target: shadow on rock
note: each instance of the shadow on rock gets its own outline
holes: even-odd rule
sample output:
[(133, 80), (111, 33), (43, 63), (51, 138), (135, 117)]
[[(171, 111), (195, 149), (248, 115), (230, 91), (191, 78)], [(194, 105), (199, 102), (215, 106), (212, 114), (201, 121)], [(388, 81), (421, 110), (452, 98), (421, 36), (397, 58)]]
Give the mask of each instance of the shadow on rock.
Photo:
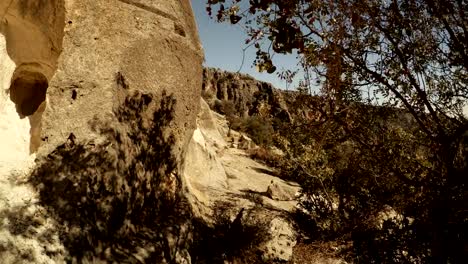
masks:
[(16, 206), (0, 211), (0, 258), (3, 263), (41, 263), (59, 261), (64, 252), (63, 248), (58, 240), (57, 232), (52, 225), (45, 220), (44, 212), (32, 204), (27, 204), (23, 206)]
[[(261, 264), (265, 263), (262, 259), (258, 246), (270, 239), (268, 226), (262, 223), (251, 216), (252, 210), (244, 210), (244, 207), (235, 212), (235, 218), (231, 220), (232, 204), (225, 202), (216, 202), (213, 218), (214, 225), (210, 226), (205, 223), (201, 220), (194, 221), (194, 226), (196, 231), (194, 235), (194, 244), (191, 249), (192, 263), (203, 264), (232, 263), (244, 263)], [(249, 219), (252, 221), (245, 221)]]
[(163, 93), (159, 106), (155, 104), (154, 95), (137, 92), (127, 96), (114, 111), (116, 120), (105, 122), (95, 120), (90, 124), (105, 139), (105, 143), (77, 143), (72, 133), (66, 143), (58, 147), (38, 164), (29, 181), (39, 192), (41, 204), (58, 224), (61, 241), (70, 256), (68, 262), (78, 262), (97, 261), (125, 263), (175, 263), (181, 254), (177, 249), (186, 248), (185, 243), (189, 243), (188, 234), (190, 215), (189, 207), (179, 190), (181, 188), (177, 170), (177, 160), (173, 152), (175, 141), (174, 135), (168, 135), (167, 130), (174, 117), (175, 99)]

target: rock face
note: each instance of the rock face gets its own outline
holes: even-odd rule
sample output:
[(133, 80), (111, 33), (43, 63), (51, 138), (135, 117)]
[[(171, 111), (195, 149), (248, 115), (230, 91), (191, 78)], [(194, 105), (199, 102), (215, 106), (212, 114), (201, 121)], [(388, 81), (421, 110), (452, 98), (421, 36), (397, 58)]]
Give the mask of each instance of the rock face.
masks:
[(63, 50), (58, 66), (58, 71), (50, 83), (48, 91), (49, 105), (43, 116), (44, 121), (42, 137), (47, 138), (48, 144), (52, 147), (73, 133), (78, 139), (90, 137), (90, 130), (81, 126), (94, 117), (96, 113), (107, 114), (118, 99), (120, 86), (116, 84), (119, 72), (129, 90), (137, 89), (141, 91), (160, 95), (165, 90), (177, 100), (173, 132), (175, 133), (180, 151), (184, 149), (195, 127), (195, 114), (198, 110), (198, 103), (193, 100), (199, 94), (202, 54), (189, 1), (120, 0), (111, 5), (106, 1), (68, 1), (64, 4), (69, 7), (71, 12), (67, 12)]
[[(293, 193), (299, 191), (299, 187), (268, 174), (269, 168), (249, 158), (244, 150), (226, 141), (233, 139), (231, 135), (237, 133), (241, 137), (240, 133), (232, 131), (229, 137), (225, 117), (211, 111), (206, 102), (202, 100), (197, 122), (198, 127), (193, 134), (185, 159), (184, 181), (188, 187), (189, 199), (196, 217), (202, 219), (209, 224), (216, 224), (216, 214), (225, 213), (230, 216), (232, 226), (239, 225), (244, 228), (255, 226), (261, 229), (267, 239), (253, 246), (261, 253), (261, 257), (268, 263), (277, 263), (274, 261), (288, 261), (291, 257), (293, 248), (296, 243), (296, 235), (285, 214), (294, 210), (296, 203), (293, 199), (271, 199), (266, 192), (269, 183), (274, 181), (278, 189), (287, 190)], [(234, 231), (237, 236), (242, 237), (239, 231)], [(243, 215), (238, 216), (241, 211), (245, 211)]]
[(215, 107), (216, 101), (228, 100), (233, 102), (237, 113), (244, 117), (248, 116), (257, 115), (276, 117), (288, 122), (291, 118), (287, 106), (280, 91), (276, 89), (269, 83), (259, 81), (248, 75), (223, 71), (211, 68), (205, 68), (203, 74), (203, 83), (202, 94), (205, 99), (212, 108)]
[(177, 101), (175, 112), (176, 118), (173, 130), (176, 135), (179, 149), (184, 149), (195, 127), (195, 114), (198, 110), (199, 104), (192, 99), (198, 96), (201, 83), (201, 63), (203, 55), (189, 1), (118, 0), (111, 4), (104, 0), (73, 1), (69, 0), (20, 0), (16, 1), (1, 1), (0, 12), (6, 14), (1, 22), (1, 32), (5, 39), (7, 55), (16, 66), (11, 73), (11, 67), (1, 70), (4, 77), (2, 92), (4, 97), (7, 89), (18, 114), (18, 120), (28, 119), (31, 126), (30, 151), (46, 154), (73, 134), (77, 141), (98, 138), (87, 123), (96, 117), (101, 118), (107, 114), (112, 113), (112, 109), (122, 96), (134, 90), (160, 95), (165, 89), (168, 94), (173, 94)]
[(212, 207), (211, 194), (211, 190), (221, 190), (227, 188), (227, 176), (224, 167), (218, 157), (217, 151), (225, 147), (226, 143), (218, 130), (209, 107), (202, 98), (200, 101), (201, 106), (201, 110), (198, 115), (197, 122), (198, 127), (194, 132), (191, 140), (188, 149), (185, 159), (184, 180), (188, 190), (189, 198), (194, 205), (195, 214), (202, 218), (211, 214), (210, 209)]
[[(28, 208), (26, 219), (31, 215), (36, 215), (35, 210), (44, 210), (38, 202), (48, 198), (45, 192), (40, 192), (40, 199), (33, 189), (22, 186), (17, 188), (18, 181), (36, 167), (34, 161), (55, 160), (56, 168), (78, 170), (86, 155), (80, 155), (79, 159), (67, 158), (67, 149), (78, 151), (74, 146), (82, 146), (92, 154), (111, 135), (115, 124), (126, 120), (130, 128), (122, 128), (122, 135), (130, 135), (126, 138), (116, 137), (119, 147), (129, 146), (128, 150), (120, 149), (128, 158), (116, 157), (109, 163), (117, 169), (128, 165), (141, 147), (133, 144), (131, 132), (133, 125), (141, 130), (152, 121), (159, 130), (158, 139), (167, 144), (154, 151), (153, 156), (170, 156), (174, 158), (168, 166), (153, 169), (175, 179), (181, 174), (184, 167), (183, 158), (196, 125), (196, 117), (199, 107), (198, 99), (202, 85), (202, 66), (203, 54), (189, 0), (154, 1), (150, 0), (1, 0), (0, 5), (0, 186), (0, 219), (4, 220), (4, 211), (14, 204), (15, 208)], [(66, 180), (56, 185), (49, 183), (38, 185), (55, 192), (49, 196), (59, 200), (58, 193), (67, 194), (80, 191), (78, 185), (67, 185), (66, 181), (79, 174), (52, 170), (47, 177), (58, 180)], [(150, 117), (144, 110), (139, 116), (141, 123), (137, 123), (122, 110), (123, 105), (133, 111), (148, 106), (158, 114)], [(21, 234), (8, 232), (10, 236), (2, 235), (0, 258), (4, 260), (3, 245), (11, 245)], [(81, 208), (87, 202), (86, 197), (77, 196), (78, 203), (63, 209)], [(54, 261), (44, 255), (30, 261), (39, 263), (49, 263)], [(174, 252), (180, 262), (187, 261), (186, 252)], [(45, 246), (39, 243), (36, 254), (44, 254)], [(11, 226), (15, 226), (14, 219), (5, 214)], [(175, 184), (168, 187), (174, 193), (179, 192)], [(36, 204), (31, 208), (26, 202)], [(86, 175), (86, 168), (79, 171)], [(141, 168), (141, 163), (132, 170)], [(48, 252), (57, 255), (61, 253)]]

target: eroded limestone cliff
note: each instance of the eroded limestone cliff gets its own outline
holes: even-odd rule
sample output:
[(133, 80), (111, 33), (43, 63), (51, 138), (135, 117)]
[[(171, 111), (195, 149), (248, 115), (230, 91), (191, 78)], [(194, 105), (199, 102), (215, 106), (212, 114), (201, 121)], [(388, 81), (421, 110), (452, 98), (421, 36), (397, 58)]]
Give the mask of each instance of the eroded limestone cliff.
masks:
[[(175, 110), (177, 116), (173, 130), (177, 137), (179, 148), (185, 146), (195, 126), (194, 117), (199, 105), (191, 99), (198, 96), (201, 83), (201, 63), (203, 55), (189, 1), (161, 1), (136, 0), (94, 1), (13, 0), (0, 2), (0, 14), (4, 14), (0, 26), (3, 41), (2, 91), (5, 105), (8, 100), (14, 102), (19, 120), (28, 118), (31, 124), (30, 153), (38, 152), (46, 154), (73, 134), (77, 140), (90, 140), (96, 136), (87, 124), (89, 120), (110, 113), (122, 94), (137, 90), (161, 95), (164, 89), (178, 100)], [(125, 79), (127, 91), (122, 91), (117, 82), (118, 75)]]
[[(0, 217), (1, 223), (0, 258), (8, 263), (50, 263), (84, 259), (93, 260), (123, 258), (123, 253), (103, 241), (119, 240), (125, 243), (127, 235), (142, 234), (157, 207), (165, 205), (150, 203), (164, 194), (168, 201), (174, 201), (183, 188), (178, 185), (183, 168), (183, 158), (195, 128), (199, 102), (192, 99), (199, 97), (202, 84), (202, 68), (203, 52), (199, 41), (190, 1), (112, 0), (0, 0)], [(188, 234), (181, 226), (177, 231), (167, 231), (166, 247), (171, 249), (162, 258), (181, 262), (189, 260), (179, 241), (171, 237)], [(155, 259), (155, 249), (146, 248), (141, 244), (125, 252), (138, 260)], [(163, 191), (159, 180), (164, 177), (167, 181)], [(145, 212), (143, 205), (153, 209)]]
[(269, 83), (259, 81), (248, 75), (230, 72), (212, 68), (205, 68), (203, 72), (203, 80), (202, 95), (207, 102), (212, 108), (216, 108), (216, 101), (221, 101), (225, 100), (233, 102), (237, 113), (244, 117), (255, 115), (261, 115), (279, 118), (285, 121), (289, 121), (291, 117), (282, 92), (274, 87)]

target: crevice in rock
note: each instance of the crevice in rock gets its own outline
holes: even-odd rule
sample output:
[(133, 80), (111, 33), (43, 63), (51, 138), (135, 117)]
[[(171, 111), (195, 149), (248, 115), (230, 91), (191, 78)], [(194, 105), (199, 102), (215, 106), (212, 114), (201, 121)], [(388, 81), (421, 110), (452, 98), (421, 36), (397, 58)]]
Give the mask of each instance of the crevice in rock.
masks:
[(183, 37), (186, 37), (186, 34), (184, 29), (183, 26), (175, 22), (174, 25), (174, 29), (177, 34)]

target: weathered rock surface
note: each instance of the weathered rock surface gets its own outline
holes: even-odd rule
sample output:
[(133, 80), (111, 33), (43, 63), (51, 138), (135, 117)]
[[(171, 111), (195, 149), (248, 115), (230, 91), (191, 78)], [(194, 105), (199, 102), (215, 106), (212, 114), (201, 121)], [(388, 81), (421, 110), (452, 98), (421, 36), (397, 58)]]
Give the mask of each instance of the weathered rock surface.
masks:
[(291, 201), (295, 199), (296, 197), (297, 188), (293, 186), (289, 186), (281, 185), (274, 181), (272, 181), (268, 187), (266, 192), (269, 197), (274, 200), (283, 201)]
[[(20, 118), (29, 117), (31, 125), (30, 151), (35, 152), (41, 144), (40, 152), (45, 154), (65, 141), (72, 132), (78, 141), (98, 138), (88, 125), (89, 120), (109, 114), (122, 95), (132, 90), (161, 94), (165, 90), (176, 98), (178, 102), (175, 110), (176, 120), (174, 129), (180, 150), (187, 144), (195, 126), (195, 114), (200, 106), (192, 99), (198, 97), (202, 71), (201, 64), (203, 55), (189, 1), (169, 1), (157, 2), (146, 0), (118, 0), (110, 4), (106, 0), (90, 1), (17, 0), (0, 2), (0, 13), (5, 14), (0, 29), (6, 40), (6, 48), (8, 55), (16, 66), (11, 81), (11, 88), (6, 82), (2, 92), (9, 88), (9, 93)], [(118, 85), (116, 81), (118, 76), (123, 77), (128, 91)], [(6, 75), (7, 69), (1, 72)]]
[(293, 248), (296, 244), (296, 235), (294, 230), (290, 223), (284, 219), (280, 218), (274, 218), (270, 223), (270, 233), (271, 239), (265, 243), (262, 247), (264, 252), (263, 254), (264, 260), (269, 261), (275, 261), (286, 262), (290, 260), (292, 256), (293, 252)]
[(210, 106), (214, 107), (217, 101), (227, 100), (233, 102), (237, 113), (244, 117), (247, 116), (257, 115), (276, 117), (288, 122), (291, 118), (286, 103), (280, 90), (276, 89), (269, 83), (259, 81), (248, 75), (229, 72), (211, 68), (205, 68), (203, 74), (203, 96)]
[[(35, 168), (35, 159), (41, 161), (48, 158), (50, 154), (80, 144), (92, 147), (105, 141), (105, 137), (95, 126), (116, 122), (115, 109), (123, 104), (128, 96), (136, 93), (150, 95), (139, 99), (152, 98), (154, 103), (150, 107), (162, 108), (159, 103), (168, 96), (176, 101), (171, 105), (170, 124), (161, 128), (163, 136), (171, 139), (170, 154), (174, 156), (176, 168), (171, 175), (182, 174), (183, 158), (196, 126), (196, 115), (200, 106), (197, 100), (202, 84), (202, 66), (203, 54), (189, 0), (173, 1), (131, 0), (1, 0), (0, 5), (0, 228), (0, 258), (2, 263), (46, 263), (63, 262), (68, 253), (60, 243), (54, 222), (41, 203), (36, 190), (25, 183), (31, 170)], [(62, 167), (75, 168), (80, 165), (70, 158), (60, 157)], [(173, 252), (181, 262), (189, 260), (183, 250), (179, 252), (175, 247)], [(76, 186), (56, 185), (57, 191), (66, 192)], [(57, 180), (66, 179), (71, 175), (57, 171)], [(35, 220), (40, 212), (45, 212), (42, 220)]]
[[(258, 247), (266, 261), (288, 260), (291, 256), (292, 250), (296, 242), (296, 235), (293, 230), (286, 215), (295, 209), (296, 202), (292, 200), (284, 201), (272, 200), (266, 193), (267, 188), (271, 181), (275, 181), (277, 185), (297, 192), (300, 188), (293, 183), (288, 183), (269, 174), (269, 168), (249, 158), (245, 151), (226, 143), (228, 138), (224, 117), (211, 111), (203, 100), (201, 110), (198, 119), (198, 128), (194, 133), (187, 153), (184, 173), (186, 184), (189, 190), (190, 200), (197, 216), (203, 219), (208, 223), (212, 223), (217, 220), (213, 216), (222, 208), (227, 209), (233, 220), (241, 209), (245, 209), (244, 217), (240, 220), (242, 225), (254, 225), (262, 227), (268, 227), (267, 233), (270, 238)], [(214, 129), (213, 125), (219, 128)]]
[(201, 110), (197, 119), (198, 127), (194, 132), (187, 151), (184, 173), (185, 184), (188, 189), (188, 194), (191, 201), (198, 205), (193, 208), (200, 211), (195, 213), (202, 217), (211, 214), (210, 209), (213, 205), (212, 196), (214, 190), (220, 190), (227, 189), (228, 185), (227, 180), (227, 176), (224, 168), (218, 157), (217, 151), (224, 148), (226, 144), (224, 140), (217, 130), (209, 108), (205, 102), (201, 99)]

